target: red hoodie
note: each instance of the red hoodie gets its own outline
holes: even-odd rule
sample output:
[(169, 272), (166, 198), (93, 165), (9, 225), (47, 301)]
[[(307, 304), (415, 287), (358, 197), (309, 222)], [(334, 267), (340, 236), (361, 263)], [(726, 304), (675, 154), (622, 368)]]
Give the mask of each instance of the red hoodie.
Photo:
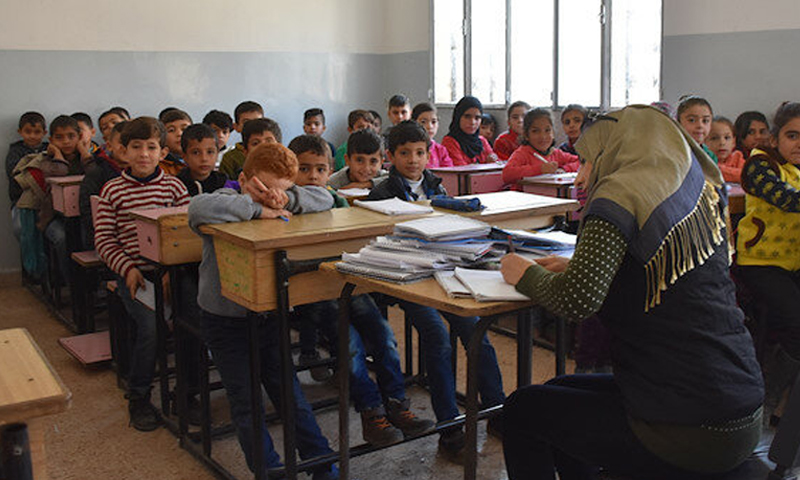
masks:
[(505, 184), (514, 184), (523, 178), (542, 174), (541, 167), (544, 161), (551, 162), (556, 162), (560, 168), (567, 172), (575, 172), (580, 168), (579, 157), (555, 148), (547, 155), (543, 155), (538, 152), (530, 145), (524, 145), (514, 151), (505, 167), (503, 168), (502, 177)]

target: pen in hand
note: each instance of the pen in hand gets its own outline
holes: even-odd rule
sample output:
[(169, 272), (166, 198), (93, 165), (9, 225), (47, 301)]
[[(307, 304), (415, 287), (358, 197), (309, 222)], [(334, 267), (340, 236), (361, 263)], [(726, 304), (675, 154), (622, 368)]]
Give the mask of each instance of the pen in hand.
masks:
[(512, 241), (512, 237), (510, 234), (507, 238), (508, 245), (508, 249), (509, 249), (508, 253), (513, 254), (515, 253), (515, 249), (514, 245)]

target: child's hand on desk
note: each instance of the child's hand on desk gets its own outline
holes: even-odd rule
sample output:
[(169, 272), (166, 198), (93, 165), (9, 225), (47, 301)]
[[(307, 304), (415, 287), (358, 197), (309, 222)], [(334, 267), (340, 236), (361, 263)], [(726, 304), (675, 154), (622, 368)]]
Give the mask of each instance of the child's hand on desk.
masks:
[(540, 259), (536, 259), (535, 262), (549, 271), (556, 273), (563, 272), (567, 267), (569, 263), (569, 259), (564, 257), (556, 256), (548, 256)]
[(292, 214), (288, 211), (283, 209), (275, 209), (264, 207), (259, 218), (264, 219), (272, 219), (281, 217), (285, 217), (286, 219), (290, 218)]
[(145, 289), (145, 283), (144, 278), (141, 272), (138, 268), (133, 268), (127, 273), (125, 280), (126, 285), (131, 295), (131, 299), (135, 299), (136, 292), (140, 288)]
[(541, 172), (544, 173), (548, 174), (555, 173), (558, 169), (559, 168), (558, 163), (554, 162), (546, 162), (541, 165)]
[(501, 260), (501, 272), (506, 283), (513, 285), (516, 285), (520, 280), (526, 271), (534, 263), (518, 255), (512, 253), (504, 256)]

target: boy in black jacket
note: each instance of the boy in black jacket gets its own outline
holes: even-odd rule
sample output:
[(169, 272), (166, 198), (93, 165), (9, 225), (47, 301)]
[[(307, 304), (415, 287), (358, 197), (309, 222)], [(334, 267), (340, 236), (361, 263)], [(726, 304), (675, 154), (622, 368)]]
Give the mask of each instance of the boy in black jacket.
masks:
[(183, 159), (187, 166), (176, 175), (185, 185), (191, 197), (204, 193), (211, 193), (222, 187), (238, 189), (238, 185), (234, 182), (229, 181), (228, 177), (223, 173), (215, 170), (216, 163), (219, 151), (217, 135), (211, 126), (204, 124), (194, 124), (185, 129), (181, 138), (181, 144), (184, 155)]

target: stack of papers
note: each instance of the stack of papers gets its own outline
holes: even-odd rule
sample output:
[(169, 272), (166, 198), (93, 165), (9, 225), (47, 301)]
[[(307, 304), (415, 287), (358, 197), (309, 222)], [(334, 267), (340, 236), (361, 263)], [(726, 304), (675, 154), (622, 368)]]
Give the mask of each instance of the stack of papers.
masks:
[(491, 230), (491, 226), (484, 222), (457, 215), (445, 215), (441, 216), (425, 218), (399, 223), (393, 228), (395, 236), (411, 237), (437, 241), (449, 241), (483, 237), (487, 236)]
[(459, 280), (472, 295), (475, 300), (480, 302), (489, 301), (530, 301), (530, 298), (518, 292), (515, 287), (505, 282), (500, 271), (492, 270), (479, 270), (460, 268), (455, 268), (455, 278)]
[(429, 206), (420, 205), (404, 201), (397, 198), (385, 199), (387, 200), (371, 201), (357, 200), (353, 203), (357, 206), (375, 211), (387, 215), (407, 215), (432, 213), (434, 209)]
[(351, 188), (347, 189), (340, 189), (336, 192), (343, 197), (365, 197), (369, 195), (371, 191), (370, 189), (360, 188)]

